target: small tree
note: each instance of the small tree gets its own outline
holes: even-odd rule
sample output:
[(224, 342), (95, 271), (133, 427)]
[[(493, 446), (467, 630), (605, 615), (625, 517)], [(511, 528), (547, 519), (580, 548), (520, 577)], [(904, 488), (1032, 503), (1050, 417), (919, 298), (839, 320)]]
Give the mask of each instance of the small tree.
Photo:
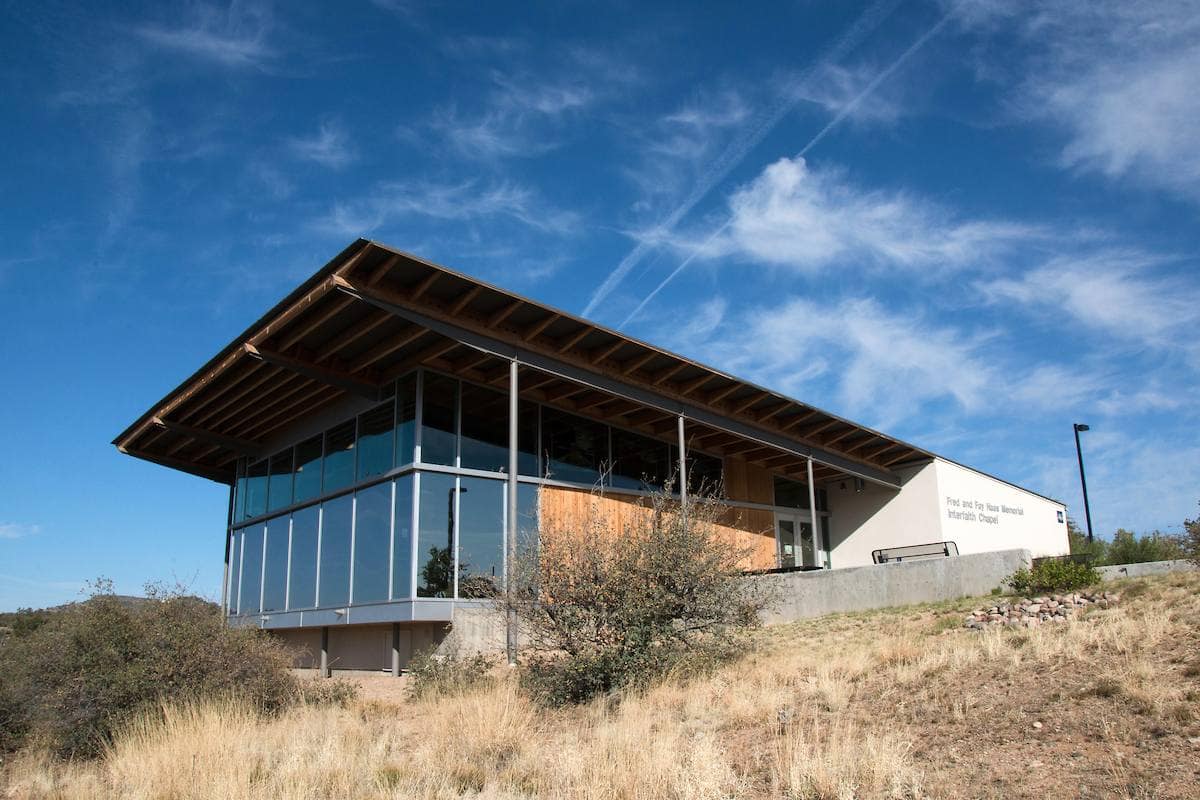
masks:
[(1185, 544), (1189, 560), (1200, 566), (1200, 515), (1195, 520), (1184, 520)]
[(666, 492), (653, 494), (631, 508), (622, 524), (600, 510), (601, 495), (595, 495), (588, 520), (541, 518), (539, 544), (518, 556), (510, 600), (528, 642), (522, 672), (523, 685), (538, 699), (550, 705), (577, 703), (620, 688), (645, 684), (673, 669), (711, 664), (732, 655), (769, 600), (765, 589), (735, 578), (750, 553), (718, 527), (728, 510), (712, 496), (693, 497), (685, 510)]

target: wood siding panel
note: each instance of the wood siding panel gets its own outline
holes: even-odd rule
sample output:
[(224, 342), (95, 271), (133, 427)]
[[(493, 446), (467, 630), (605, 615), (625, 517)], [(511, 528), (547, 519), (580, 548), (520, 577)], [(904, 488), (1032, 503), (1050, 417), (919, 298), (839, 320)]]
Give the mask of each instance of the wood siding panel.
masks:
[[(548, 532), (569, 530), (598, 532), (605, 530), (620, 531), (644, 519), (651, 513), (643, 497), (610, 493), (602, 494), (582, 489), (548, 486), (543, 486), (539, 492), (539, 527), (544, 537)], [(747, 551), (748, 555), (740, 567), (744, 569), (768, 569), (776, 566), (773, 514), (769, 511), (737, 508), (729, 508), (717, 525), (718, 531)]]

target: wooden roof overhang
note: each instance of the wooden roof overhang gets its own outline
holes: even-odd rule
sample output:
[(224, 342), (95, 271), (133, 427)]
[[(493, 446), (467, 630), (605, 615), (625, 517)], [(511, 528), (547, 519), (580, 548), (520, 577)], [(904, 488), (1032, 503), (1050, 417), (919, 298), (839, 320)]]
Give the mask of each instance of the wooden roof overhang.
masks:
[(351, 395), (378, 400), (383, 385), (415, 366), (425, 365), (498, 387), (507, 385), (510, 359), (518, 360), (521, 396), (668, 439), (680, 413), (687, 417), (690, 447), (745, 459), (802, 478), (811, 456), (818, 481), (853, 476), (894, 487), (901, 485), (893, 466), (934, 457), (931, 453), (793, 399), (545, 305), (374, 242), (359, 239), (310, 278), (113, 440), (122, 452), (225, 483), (232, 482), (239, 457), (262, 457), (273, 434)]

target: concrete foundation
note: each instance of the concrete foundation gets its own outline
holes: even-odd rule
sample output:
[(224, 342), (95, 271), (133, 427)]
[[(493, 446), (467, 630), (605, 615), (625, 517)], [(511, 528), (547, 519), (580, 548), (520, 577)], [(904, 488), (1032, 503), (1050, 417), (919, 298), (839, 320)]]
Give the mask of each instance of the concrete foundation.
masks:
[(1190, 571), (1198, 569), (1197, 564), (1184, 560), (1170, 560), (1119, 565), (1102, 566), (1098, 568), (1104, 580), (1112, 580), (1121, 578), (1160, 575), (1180, 571)]
[[(328, 628), (328, 666), (331, 671), (390, 671), (393, 666), (393, 625), (360, 625)], [(400, 668), (404, 669), (416, 652), (441, 645), (450, 632), (448, 626), (441, 623), (414, 623), (400, 626), (396, 643)], [(269, 633), (293, 650), (293, 667), (303, 669), (320, 669), (322, 628), (273, 630)], [(501, 649), (503, 646), (503, 630), (501, 630)]]
[(764, 624), (776, 624), (841, 612), (864, 611), (890, 607), (941, 601), (988, 594), (1019, 568), (1031, 566), (1031, 553), (1021, 549), (831, 570), (746, 577), (747, 581), (764, 582), (775, 593), (776, 603), (762, 615)]

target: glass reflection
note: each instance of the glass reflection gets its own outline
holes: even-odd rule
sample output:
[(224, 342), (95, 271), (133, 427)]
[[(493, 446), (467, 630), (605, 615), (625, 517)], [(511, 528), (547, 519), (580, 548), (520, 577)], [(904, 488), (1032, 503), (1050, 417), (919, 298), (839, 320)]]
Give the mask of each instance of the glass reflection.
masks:
[(614, 427), (612, 431), (613, 467), (611, 482), (612, 487), (642, 490), (661, 489), (669, 476), (676, 472), (671, 468), (670, 449), (669, 444)]
[(350, 560), (353, 495), (346, 495), (326, 502), (322, 506), (318, 603), (321, 607), (342, 606), (347, 604), (349, 599)]
[(579, 483), (594, 484), (599, 481), (603, 464), (608, 460), (608, 427), (600, 423), (543, 406), (541, 427), (542, 435), (542, 449), (547, 455), (546, 477), (555, 480)]
[(288, 609), (302, 609), (316, 607), (318, 546), (318, 533), (320, 518), (320, 506), (311, 506), (297, 511), (292, 514), (290, 574), (288, 593)]
[(416, 373), (400, 378), (397, 384), (396, 427), (395, 437), (396, 445), (395, 465), (400, 466), (414, 462), (416, 403)]
[(503, 582), (503, 552), (504, 538), (505, 482), (478, 478), (461, 478), (459, 483), (457, 516), (458, 568), (458, 596), (464, 598), (481, 598), (494, 596)]
[(288, 449), (271, 457), (269, 468), (268, 495), (268, 511), (274, 511), (288, 506), (292, 504), (293, 462), (293, 449)]
[(413, 475), (405, 475), (395, 481), (395, 493), (393, 534), (392, 587), (392, 599), (407, 599), (411, 597), (412, 531), (413, 491)]
[(462, 410), (460, 463), (461, 467), (488, 471), (506, 472), (508, 468), (508, 394), (465, 383), (462, 386)]
[(266, 526), (266, 537), (263, 592), (262, 597), (262, 609), (263, 613), (285, 610), (286, 599), (290, 519), (286, 515), (270, 520)]
[(455, 466), (456, 446), (455, 427), (458, 382), (450, 378), (426, 372), (423, 376), (424, 383), (421, 437), (421, 460), (425, 463)]
[(357, 479), (361, 481), (385, 473), (390, 470), (393, 464), (394, 421), (394, 403), (390, 401), (359, 416), (358, 431)]
[(382, 602), (388, 599), (388, 575), (392, 509), (392, 483), (386, 482), (357, 492), (354, 520), (354, 542), (352, 603)]
[(228, 591), (226, 602), (229, 615), (234, 615), (238, 613), (238, 595), (240, 584), (241, 551), (243, 538), (241, 530), (233, 531), (230, 556)]
[(267, 507), (268, 463), (265, 459), (250, 466), (247, 473), (246, 485), (245, 518), (253, 518), (266, 514)]
[(320, 434), (298, 444), (295, 451), (294, 501), (298, 503), (315, 498), (321, 494), (323, 438)]
[(453, 564), (453, 507), (455, 500), (455, 480), (453, 476), (428, 472), (420, 474), (417, 559), (417, 597), (451, 597)]
[(355, 420), (350, 420), (325, 432), (324, 464), (322, 488), (324, 493), (330, 493), (353, 483), (355, 468)]
[(263, 559), (263, 538), (264, 526), (260, 524), (244, 529), (243, 561), (239, 608), (239, 614), (255, 614), (260, 612), (261, 575)]

